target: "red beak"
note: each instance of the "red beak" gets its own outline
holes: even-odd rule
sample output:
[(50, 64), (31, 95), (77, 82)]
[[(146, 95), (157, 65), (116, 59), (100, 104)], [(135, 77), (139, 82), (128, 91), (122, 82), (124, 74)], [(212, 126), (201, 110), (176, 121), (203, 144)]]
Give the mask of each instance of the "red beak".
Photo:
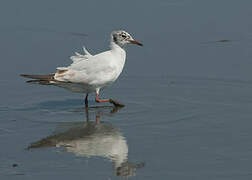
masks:
[(129, 40), (129, 41), (131, 44), (135, 44), (141, 46), (143, 46), (143, 44), (137, 41), (133, 40)]

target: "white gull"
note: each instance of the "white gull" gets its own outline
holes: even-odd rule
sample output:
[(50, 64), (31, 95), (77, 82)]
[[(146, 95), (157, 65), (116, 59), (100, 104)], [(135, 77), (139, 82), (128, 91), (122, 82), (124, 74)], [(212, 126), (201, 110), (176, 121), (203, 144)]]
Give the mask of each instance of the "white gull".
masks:
[(33, 82), (45, 85), (54, 85), (65, 88), (73, 92), (82, 93), (86, 93), (85, 104), (87, 108), (88, 104), (88, 94), (94, 92), (96, 93), (95, 101), (99, 103), (108, 102), (112, 103), (116, 106), (124, 106), (113, 99), (100, 99), (99, 94), (100, 90), (113, 84), (122, 72), (125, 63), (126, 57), (125, 46), (128, 44), (135, 44), (141, 46), (143, 45), (137, 41), (133, 39), (131, 35), (125, 31), (120, 30), (118, 31), (113, 31), (111, 34), (111, 49), (107, 51), (95, 55), (91, 55), (84, 47), (83, 49), (85, 54), (83, 55), (76, 53), (76, 55), (71, 57), (73, 62), (70, 66), (66, 67), (58, 67), (57, 72), (52, 74), (46, 75), (35, 75), (21, 74), (23, 77), (35, 79), (26, 82)]

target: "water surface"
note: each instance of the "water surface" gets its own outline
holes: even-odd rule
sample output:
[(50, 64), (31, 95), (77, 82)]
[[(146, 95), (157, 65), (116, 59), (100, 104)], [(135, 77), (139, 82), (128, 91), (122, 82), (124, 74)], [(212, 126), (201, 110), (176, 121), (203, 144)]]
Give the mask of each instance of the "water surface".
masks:
[[(126, 177), (130, 179), (235, 179), (251, 179), (252, 152), (251, 113), (252, 102), (251, 45), (251, 1), (199, 1), (195, 0), (143, 1), (86, 1), (78, 0), (74, 2), (51, 1), (35, 2), (29, 0), (24, 2), (0, 2), (0, 40), (1, 57), (0, 76), (1, 89), (0, 117), (1, 121), (0, 132), (1, 149), (0, 164), (0, 179), (121, 179)], [(90, 96), (90, 109), (84, 109), (84, 95), (71, 93), (61, 88), (28, 84), (18, 75), (22, 73), (52, 73), (57, 66), (68, 65), (72, 61), (68, 58), (76, 51), (80, 52), (84, 44), (93, 55), (108, 48), (110, 32), (116, 29), (124, 29), (130, 32), (136, 40), (143, 42), (144, 48), (133, 46), (127, 47), (127, 60), (125, 68), (116, 84), (102, 92), (101, 96), (114, 98), (125, 104), (125, 108), (115, 109), (109, 105), (97, 105), (94, 100), (94, 96)]]

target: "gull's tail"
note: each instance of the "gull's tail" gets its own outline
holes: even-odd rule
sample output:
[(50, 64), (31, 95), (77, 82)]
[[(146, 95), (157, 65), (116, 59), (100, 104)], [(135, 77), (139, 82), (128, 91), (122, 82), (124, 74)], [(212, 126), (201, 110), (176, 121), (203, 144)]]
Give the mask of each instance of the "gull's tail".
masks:
[(25, 81), (28, 83), (38, 83), (44, 85), (51, 85), (53, 81), (54, 82), (55, 81), (54, 76), (56, 74), (40, 75), (35, 75), (21, 74), (20, 76), (27, 78), (33, 79), (31, 80)]

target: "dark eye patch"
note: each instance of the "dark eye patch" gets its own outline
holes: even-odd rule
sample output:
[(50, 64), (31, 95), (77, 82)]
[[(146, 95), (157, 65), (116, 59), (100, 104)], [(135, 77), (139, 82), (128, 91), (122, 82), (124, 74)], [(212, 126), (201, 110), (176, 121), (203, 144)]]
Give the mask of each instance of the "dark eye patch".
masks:
[(126, 35), (122, 34), (121, 36), (124, 38), (126, 38)]
[(117, 38), (114, 34), (113, 39), (114, 40), (112, 41), (117, 42)]

